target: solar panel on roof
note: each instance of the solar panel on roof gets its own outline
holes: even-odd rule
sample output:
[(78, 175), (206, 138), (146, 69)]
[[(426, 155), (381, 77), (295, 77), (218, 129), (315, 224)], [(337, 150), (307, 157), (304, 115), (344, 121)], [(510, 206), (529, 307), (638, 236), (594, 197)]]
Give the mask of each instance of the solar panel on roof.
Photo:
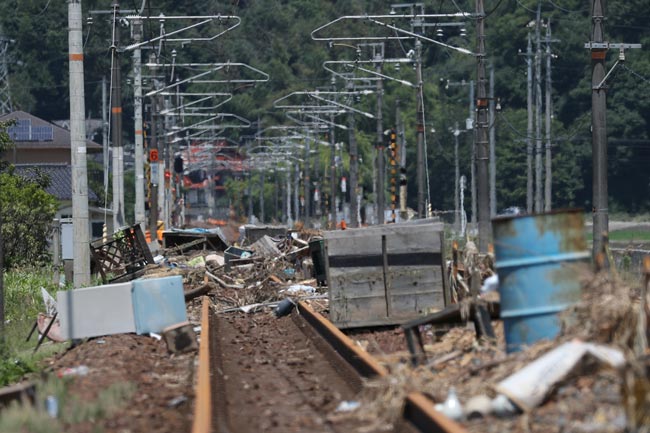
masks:
[(28, 120), (19, 120), (17, 125), (8, 128), (7, 131), (10, 137), (14, 141), (53, 141), (53, 126), (31, 126), (31, 120), (27, 119)]

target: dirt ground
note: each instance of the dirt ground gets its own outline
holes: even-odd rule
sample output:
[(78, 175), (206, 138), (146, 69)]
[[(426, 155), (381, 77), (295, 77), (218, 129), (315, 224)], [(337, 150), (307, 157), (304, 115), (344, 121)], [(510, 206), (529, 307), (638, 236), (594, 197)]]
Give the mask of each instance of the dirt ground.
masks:
[[(130, 334), (119, 334), (88, 340), (46, 361), (45, 370), (52, 376), (63, 376), (67, 370), (83, 366), (87, 367), (87, 374), (65, 376), (67, 385), (66, 400), (74, 405), (76, 410), (60, 401), (59, 408), (61, 415), (65, 411), (79, 411), (81, 406), (97, 401), (106, 390), (117, 385), (131, 386), (131, 392), (117, 404), (115, 412), (88, 422), (69, 422), (64, 426), (67, 433), (87, 433), (91, 431), (99, 431), (107, 433), (136, 433), (148, 431), (160, 433), (190, 432), (193, 415), (194, 389), (194, 375), (197, 352), (174, 354), (168, 352), (165, 342), (149, 336)], [(188, 317), (193, 324), (199, 325), (199, 300), (194, 300), (188, 306)], [(68, 419), (75, 416), (69, 413), (61, 419)]]

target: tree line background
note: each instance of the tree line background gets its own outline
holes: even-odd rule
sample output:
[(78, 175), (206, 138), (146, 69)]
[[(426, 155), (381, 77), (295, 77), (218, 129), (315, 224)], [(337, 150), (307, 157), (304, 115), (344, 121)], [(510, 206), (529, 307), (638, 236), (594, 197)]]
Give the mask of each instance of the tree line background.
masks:
[[(580, 207), (591, 210), (591, 71), (589, 51), (583, 47), (591, 38), (590, 2), (575, 0), (497, 0), (485, 2), (487, 61), (495, 67), (495, 95), (502, 105), (494, 124), (496, 135), (498, 208), (526, 205), (526, 64), (524, 55), (531, 23), (539, 5), (544, 23), (550, 23), (554, 40), (552, 69), (553, 89), (553, 208)], [(272, 107), (273, 101), (292, 92), (331, 85), (329, 74), (321, 67), (324, 60), (350, 58), (350, 53), (311, 39), (312, 30), (342, 15), (361, 15), (365, 13), (389, 13), (390, 2), (371, 1), (259, 0), (220, 1), (202, 0), (180, 2), (173, 0), (149, 0), (144, 16), (233, 14), (242, 18), (242, 26), (210, 43), (172, 47), (162, 46), (161, 59), (170, 61), (172, 48), (177, 49), (179, 61), (204, 62), (243, 62), (270, 74), (270, 81), (250, 88), (231, 88), (235, 96), (223, 109), (269, 126), (288, 122), (282, 113)], [(624, 67), (617, 68), (608, 81), (608, 141), (610, 210), (633, 213), (649, 211), (650, 170), (645, 169), (650, 160), (649, 118), (650, 34), (648, 3), (640, 0), (611, 0), (607, 2), (605, 31), (608, 42), (643, 43), (644, 49), (628, 51)], [(67, 7), (66, 2), (42, 0), (5, 0), (0, 3), (0, 24), (4, 35), (12, 39), (8, 66), (14, 107), (51, 121), (69, 117)], [(457, 121), (462, 128), (468, 115), (468, 87), (445, 84), (476, 79), (475, 58), (424, 42), (423, 69), (427, 150), (432, 208), (453, 210), (454, 166), (452, 129)], [(88, 117), (101, 117), (101, 78), (110, 76), (110, 14), (94, 14), (92, 25), (84, 25), (86, 110)], [(385, 128), (394, 127), (396, 99), (399, 103), (406, 130), (409, 185), (409, 206), (416, 208), (415, 161), (415, 90), (386, 80), (383, 112)], [(372, 148), (375, 138), (375, 120), (357, 118), (357, 138), (361, 154), (361, 183), (366, 191), (372, 191)], [(124, 143), (132, 143), (132, 91), (128, 79), (131, 73), (131, 52), (122, 56), (124, 123)], [(427, 13), (474, 11), (474, 1), (460, 0), (425, 1)], [(469, 17), (465, 37), (448, 32), (442, 41), (476, 50), (475, 20)], [(470, 147), (472, 132), (461, 134), (461, 174), (470, 177)], [(83, 0), (83, 11), (109, 10), (112, 3), (107, 0)], [(406, 64), (398, 72), (387, 66), (385, 72), (414, 82), (416, 73)], [(375, 97), (370, 94), (357, 103), (360, 110), (374, 112)], [(154, 19), (145, 26), (145, 37), (158, 34), (158, 22)], [(121, 1), (121, 9), (140, 9), (140, 0)], [(403, 57), (402, 46), (388, 46), (387, 56)], [(328, 167), (328, 150), (319, 156), (320, 174)], [(619, 53), (611, 49), (606, 62), (611, 68)], [(129, 28), (121, 28), (122, 41), (130, 41)], [(254, 131), (232, 132), (234, 140)], [(338, 132), (339, 140), (347, 143), (347, 133)]]

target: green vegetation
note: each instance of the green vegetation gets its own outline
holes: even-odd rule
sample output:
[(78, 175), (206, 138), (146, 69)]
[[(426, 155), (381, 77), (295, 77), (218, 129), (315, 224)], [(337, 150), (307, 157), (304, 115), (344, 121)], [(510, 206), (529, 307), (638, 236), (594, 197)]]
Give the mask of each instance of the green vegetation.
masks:
[[(497, 144), (497, 207), (525, 206), (527, 149), (526, 76), (525, 49), (538, 4), (545, 24), (550, 22), (553, 40), (552, 92), (553, 116), (553, 206), (591, 208), (592, 174), (590, 116), (591, 105), (590, 60), (584, 45), (590, 38), (592, 22), (588, 1), (564, 0), (561, 4), (531, 0), (495, 0), (484, 4), (488, 15), (485, 21), (487, 60), (495, 69), (495, 96), (502, 106), (493, 126)], [(290, 123), (282, 111), (273, 108), (273, 101), (294, 91), (346, 87), (340, 78), (333, 83), (322, 65), (325, 60), (352, 60), (356, 53), (348, 47), (312, 40), (311, 31), (341, 16), (390, 12), (387, 3), (367, 0), (352, 2), (297, 0), (193, 1), (149, 0), (144, 16), (233, 14), (241, 17), (241, 26), (211, 42), (161, 46), (160, 62), (171, 63), (173, 48), (178, 62), (243, 62), (270, 74), (270, 81), (252, 86), (193, 84), (186, 91), (230, 91), (235, 96), (222, 109), (254, 121), (259, 118), (263, 127)], [(10, 46), (9, 72), (14, 106), (49, 120), (61, 118), (61, 107), (68, 104), (68, 76), (64, 66), (67, 56), (67, 27), (51, 25), (66, 21), (67, 7), (65, 2), (7, 0), (0, 3), (0, 27), (5, 35), (17, 42)], [(644, 85), (650, 75), (650, 53), (646, 50), (628, 50), (625, 64), (618, 65), (608, 80), (608, 106), (607, 110), (610, 210), (637, 214), (650, 210), (650, 172), (645, 169), (650, 145), (650, 119), (642, 114), (650, 111), (650, 86)], [(462, 128), (468, 115), (468, 86), (457, 84), (476, 79), (476, 59), (428, 42), (423, 45), (423, 71), (427, 150), (432, 207), (443, 210), (453, 209), (454, 172), (453, 137), (449, 130), (458, 122)], [(101, 112), (101, 78), (109, 75), (110, 59), (108, 52), (112, 25), (104, 17), (84, 26), (85, 48), (86, 110), (90, 116)], [(640, 0), (608, 0), (604, 27), (606, 40), (650, 44), (647, 2)], [(406, 128), (409, 207), (415, 207), (415, 92), (411, 88), (386, 79), (383, 108), (384, 128), (394, 126), (397, 99)], [(376, 122), (357, 115), (357, 139), (360, 150), (360, 183), (368, 199), (372, 190), (372, 167)], [(466, 19), (466, 37), (445, 26), (443, 42), (472, 50), (476, 48), (475, 19)], [(127, 84), (123, 86), (124, 142), (127, 149), (133, 141), (133, 89)], [(460, 9), (472, 12), (476, 2), (469, 0), (427, 3), (427, 13), (454, 13)], [(469, 179), (471, 131), (460, 137), (460, 172)], [(323, 148), (311, 158), (311, 167), (323, 174), (329, 165), (329, 149)], [(414, 69), (404, 63), (399, 69), (386, 65), (385, 74), (414, 82)], [(387, 57), (403, 57), (413, 44), (412, 40), (386, 46)], [(375, 113), (376, 96), (367, 95), (354, 102), (355, 109)], [(377, 29), (360, 21), (352, 26), (341, 26), (338, 31), (364, 35)], [(145, 21), (145, 39), (159, 35), (158, 20)], [(126, 84), (133, 69), (129, 55), (122, 55), (122, 75)], [(84, 3), (84, 13), (108, 7), (104, 1), (90, 0)], [(252, 130), (226, 130), (225, 135), (236, 141), (252, 134)], [(608, 50), (607, 65), (610, 69), (617, 57), (618, 50)], [(119, 27), (124, 45), (129, 42), (129, 29)], [(337, 130), (337, 141), (348, 142), (347, 132)], [(275, 191), (265, 191), (265, 202), (272, 203)], [(435, 26), (425, 31), (428, 38), (437, 38)], [(342, 171), (346, 171), (348, 156), (344, 149)], [(171, 68), (160, 71), (171, 81)], [(174, 71), (185, 79), (186, 70)], [(199, 35), (195, 28), (186, 35)], [(342, 116), (336, 123), (346, 123)], [(240, 194), (237, 186), (232, 194)]]
[(53, 397), (58, 402), (58, 418), (53, 418), (48, 415), (44, 401), (37, 401), (35, 406), (23, 406), (15, 404), (4, 410), (0, 422), (0, 431), (4, 432), (39, 433), (62, 433), (67, 430), (66, 426), (83, 423), (96, 424), (92, 431), (98, 433), (104, 430), (96, 425), (97, 421), (109, 417), (126, 404), (135, 391), (135, 386), (130, 383), (115, 383), (100, 392), (96, 399), (92, 401), (81, 401), (76, 397), (71, 397), (67, 390), (73, 378), (51, 378), (42, 382), (37, 385), (37, 395), (44, 400), (47, 397)]
[(24, 268), (11, 270), (4, 273), (5, 318), (4, 335), (5, 344), (0, 353), (0, 387), (17, 381), (27, 374), (38, 370), (38, 362), (42, 359), (63, 348), (64, 346), (44, 343), (35, 355), (33, 351), (36, 344), (36, 335), (29, 342), (25, 341), (39, 313), (45, 311), (40, 289), (44, 287), (54, 296), (58, 286), (53, 284), (52, 280), (53, 272), (50, 268), (42, 267), (40, 268)]

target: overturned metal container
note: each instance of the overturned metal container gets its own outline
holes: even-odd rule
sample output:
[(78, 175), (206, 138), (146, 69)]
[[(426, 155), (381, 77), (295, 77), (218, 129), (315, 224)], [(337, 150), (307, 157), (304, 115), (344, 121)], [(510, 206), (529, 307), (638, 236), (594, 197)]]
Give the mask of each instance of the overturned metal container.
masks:
[(557, 313), (580, 299), (580, 285), (578, 268), (588, 262), (590, 257), (585, 237), (583, 211), (573, 209), (537, 214), (500, 217), (492, 219), (496, 265), (499, 278), (499, 290), (501, 302), (501, 317), (504, 323), (505, 338), (508, 352), (513, 352), (542, 339), (552, 339), (561, 331)]

